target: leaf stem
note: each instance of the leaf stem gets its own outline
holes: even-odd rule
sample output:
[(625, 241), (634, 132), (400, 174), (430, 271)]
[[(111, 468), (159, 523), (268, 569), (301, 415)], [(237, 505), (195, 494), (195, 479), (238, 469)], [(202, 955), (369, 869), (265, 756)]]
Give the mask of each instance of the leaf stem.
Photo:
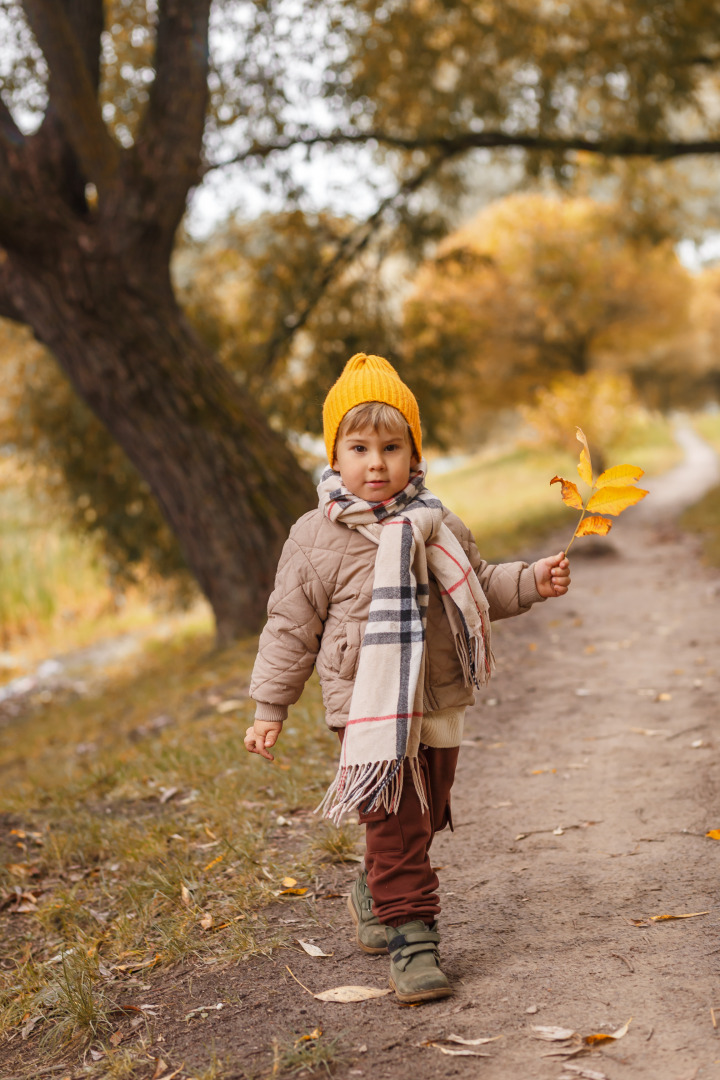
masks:
[(577, 536), (577, 532), (584, 517), (586, 513), (587, 509), (587, 504), (584, 504), (582, 510), (581, 514), (576, 526), (575, 530), (569, 543), (565, 549), (565, 553), (566, 555), (573, 543)]

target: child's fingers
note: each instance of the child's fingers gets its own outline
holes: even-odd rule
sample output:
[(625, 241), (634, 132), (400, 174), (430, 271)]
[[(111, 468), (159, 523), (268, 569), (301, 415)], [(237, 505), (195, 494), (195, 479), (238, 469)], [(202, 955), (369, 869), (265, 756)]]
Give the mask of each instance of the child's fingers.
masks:
[[(253, 727), (249, 727), (246, 732), (244, 743), (246, 750), (251, 753), (256, 753), (271, 761), (275, 758), (266, 749), (266, 736), (255, 732)], [(276, 740), (277, 734), (275, 737), (269, 745), (273, 745)]]
[(259, 754), (268, 760), (274, 761), (274, 756), (266, 750), (267, 736), (258, 736), (256, 739), (256, 748), (255, 752)]

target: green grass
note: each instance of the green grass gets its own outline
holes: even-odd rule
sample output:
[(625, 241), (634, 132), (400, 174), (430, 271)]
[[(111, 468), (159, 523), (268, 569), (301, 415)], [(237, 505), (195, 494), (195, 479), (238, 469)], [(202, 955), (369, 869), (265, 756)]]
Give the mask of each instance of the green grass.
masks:
[[(550, 479), (557, 474), (572, 478), (576, 476), (577, 459), (561, 451), (521, 446), (500, 455), (481, 454), (454, 471), (429, 478), (429, 487), (471, 528), (483, 557), (491, 561), (511, 559), (514, 553), (535, 546), (551, 533), (566, 526), (569, 543), (578, 516), (561, 502), (558, 486), (550, 487)], [(664, 471), (677, 463), (681, 456), (666, 420), (654, 419), (633, 429), (624, 440), (609, 451), (607, 458), (609, 464), (628, 463), (641, 465), (648, 474)]]

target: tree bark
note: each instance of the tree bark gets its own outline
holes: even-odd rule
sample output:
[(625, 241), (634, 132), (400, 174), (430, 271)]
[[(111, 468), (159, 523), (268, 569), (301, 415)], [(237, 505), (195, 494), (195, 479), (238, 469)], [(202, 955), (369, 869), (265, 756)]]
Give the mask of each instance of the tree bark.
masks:
[(127, 271), (101, 256), (89, 267), (86, 258), (71, 258), (65, 250), (59, 268), (33, 266), (33, 276), (14, 273), (14, 305), (59, 362), (76, 389), (116, 439), (152, 489), (181, 546), (185, 559), (214, 610), (219, 643), (258, 628), (272, 584), (279, 551), (291, 522), (314, 505), (314, 489), (281, 435), (271, 430), (253, 402), (197, 339), (175, 302), (169, 282), (143, 281), (137, 270), (129, 284)]

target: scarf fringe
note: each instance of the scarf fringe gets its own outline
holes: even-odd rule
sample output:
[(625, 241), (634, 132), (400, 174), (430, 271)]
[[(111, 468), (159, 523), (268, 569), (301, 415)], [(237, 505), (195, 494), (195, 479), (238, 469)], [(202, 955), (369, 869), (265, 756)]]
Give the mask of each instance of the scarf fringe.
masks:
[(403, 788), (405, 764), (409, 765), (414, 785), (423, 813), (428, 809), (427, 797), (417, 757), (374, 763), (358, 764), (351, 766), (340, 766), (333, 781), (315, 812), (332, 821), (339, 826), (344, 816), (356, 809), (366, 814), (381, 807), (388, 813), (397, 813)]
[(482, 636), (476, 635), (470, 636), (465, 626), (455, 634), (455, 647), (462, 668), (465, 686), (474, 686), (480, 689), (488, 683), (495, 668), (495, 661), (489, 640), (484, 618), (482, 624)]

